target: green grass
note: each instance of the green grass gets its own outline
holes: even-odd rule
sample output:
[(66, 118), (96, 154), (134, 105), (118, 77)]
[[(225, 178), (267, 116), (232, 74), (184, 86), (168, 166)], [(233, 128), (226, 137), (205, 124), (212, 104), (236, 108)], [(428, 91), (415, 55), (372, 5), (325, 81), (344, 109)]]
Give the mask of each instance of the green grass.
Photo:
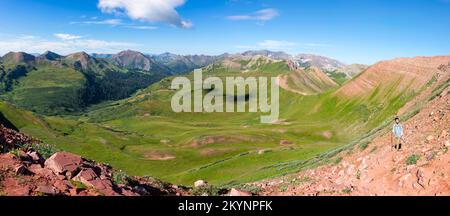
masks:
[(338, 165), (336, 164), (340, 164), (343, 159), (342, 157), (338, 157), (338, 159), (337, 157), (334, 163), (334, 164)]
[(346, 194), (350, 194), (352, 190), (349, 188), (347, 187), (343, 189), (342, 192), (342, 193)]
[[(0, 112), (16, 126), (26, 133), (30, 134), (59, 149), (79, 154), (87, 158), (107, 163), (129, 175), (150, 176), (177, 184), (190, 185), (198, 179), (203, 179), (214, 185), (236, 185), (291, 173), (332, 161), (337, 154), (357, 145), (367, 142), (369, 136), (376, 133), (388, 124), (399, 108), (414, 96), (414, 92), (408, 91), (392, 92), (388, 90), (399, 83), (386, 84), (385, 88), (378, 88), (364, 97), (348, 98), (329, 92), (320, 95), (304, 96), (280, 90), (280, 118), (285, 124), (260, 124), (261, 113), (173, 113), (169, 103), (174, 92), (169, 89), (171, 78), (167, 78), (149, 87), (138, 92), (130, 98), (98, 105), (90, 108), (88, 113), (78, 116), (51, 117), (38, 115), (18, 109), (6, 103), (0, 103)], [(204, 76), (216, 76), (224, 77), (228, 75), (251, 76), (276, 76), (286, 72), (286, 67), (278, 63), (257, 68), (244, 74), (222, 68), (207, 71)], [(284, 146), (279, 144), (282, 139), (292, 141), (294, 145)], [(119, 172), (118, 181), (124, 181)], [(203, 142), (203, 145), (193, 145)]]
[(47, 66), (42, 66), (36, 70), (32, 70), (25, 76), (17, 80), (18, 84), (14, 86), (14, 90), (6, 94), (7, 100), (12, 102), (17, 105), (24, 108), (35, 112), (49, 114), (54, 114), (64, 112), (78, 111), (75, 108), (84, 106), (81, 98), (85, 80), (82, 74), (70, 68), (58, 68)]
[(337, 84), (342, 85), (349, 80), (349, 79), (345, 73), (331, 73), (330, 76), (331, 79), (337, 83)]
[(411, 155), (407, 158), (406, 163), (408, 165), (416, 165), (419, 160), (420, 160), (420, 156), (415, 154)]

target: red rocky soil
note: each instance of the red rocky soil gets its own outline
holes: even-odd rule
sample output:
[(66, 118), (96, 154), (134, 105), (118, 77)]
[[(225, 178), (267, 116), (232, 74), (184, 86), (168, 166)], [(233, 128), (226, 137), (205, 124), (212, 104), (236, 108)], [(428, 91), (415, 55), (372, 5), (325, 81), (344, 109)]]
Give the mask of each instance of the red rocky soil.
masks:
[[(450, 88), (447, 88), (442, 94), (430, 102), (415, 116), (403, 123), (406, 143), (400, 152), (391, 148), (391, 134), (387, 133), (374, 139), (364, 151), (357, 147), (349, 152), (343, 152), (338, 157), (344, 158), (336, 165), (327, 165), (288, 176), (256, 183), (254, 184), (262, 188), (260, 195), (314, 195), (357, 195), (446, 195), (450, 195), (450, 154), (448, 150), (450, 146)], [(416, 164), (411, 163), (408, 165), (407, 160), (413, 155), (417, 155), (419, 158)]]

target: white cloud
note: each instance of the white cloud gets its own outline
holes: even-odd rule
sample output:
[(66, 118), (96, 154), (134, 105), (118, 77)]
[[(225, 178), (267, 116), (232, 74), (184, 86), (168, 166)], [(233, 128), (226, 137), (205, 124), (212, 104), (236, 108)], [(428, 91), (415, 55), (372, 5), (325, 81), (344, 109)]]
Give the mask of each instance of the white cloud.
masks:
[[(73, 40), (82, 38), (82, 36), (68, 34), (60, 33), (56, 33), (58, 34), (54, 34), (54, 36), (60, 39), (65, 40)], [(33, 38), (27, 38), (30, 39), (35, 39)]]
[(273, 19), (280, 15), (279, 14), (279, 13), (276, 9), (270, 8), (269, 9), (265, 9), (257, 11), (251, 14), (243, 15), (238, 15), (230, 16), (226, 17), (230, 20), (237, 21), (249, 20), (264, 21), (268, 21)]
[(29, 53), (42, 53), (48, 50), (64, 55), (70, 54), (75, 52), (84, 51), (88, 53), (115, 53), (127, 49), (137, 48), (139, 45), (134, 43), (111, 41), (100, 40), (92, 39), (79, 39), (63, 40), (65, 39), (53, 40), (44, 39), (37, 37), (31, 37), (25, 38), (18, 36), (20, 37), (0, 38), (0, 54), (2, 55), (8, 52), (13, 51), (17, 52), (21, 51)]
[(284, 49), (291, 48), (297, 46), (297, 43), (286, 41), (268, 40), (266, 40), (259, 43), (258, 44), (259, 47), (267, 49)]
[(94, 25), (111, 25), (113, 26), (122, 25), (122, 20), (120, 19), (110, 19), (98, 21), (94, 19), (92, 20), (76, 22), (72, 22), (69, 24), (77, 24)]
[(194, 25), (189, 21), (182, 19), (176, 10), (176, 8), (185, 4), (186, 0), (99, 0), (98, 6), (103, 12), (107, 13), (120, 14), (124, 14), (134, 20), (137, 20), (151, 22), (162, 22), (166, 23), (182, 28), (190, 28)]

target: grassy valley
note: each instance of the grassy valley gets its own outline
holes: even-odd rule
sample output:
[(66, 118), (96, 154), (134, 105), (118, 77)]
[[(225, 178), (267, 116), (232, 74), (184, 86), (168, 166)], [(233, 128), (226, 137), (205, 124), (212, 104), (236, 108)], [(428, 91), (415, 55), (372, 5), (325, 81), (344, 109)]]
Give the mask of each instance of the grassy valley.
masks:
[[(90, 107), (84, 114), (70, 117), (40, 116), (5, 103), (0, 105), (0, 112), (19, 129), (63, 150), (76, 153), (92, 159), (109, 163), (131, 175), (152, 176), (178, 184), (190, 185), (194, 180), (203, 179), (218, 185), (229, 185), (249, 182), (296, 171), (302, 163), (323, 153), (347, 145), (388, 122), (409, 101), (425, 88), (412, 88), (412, 86), (426, 86), (422, 82), (403, 85), (403, 79), (399, 78), (367, 89), (364, 93), (349, 97), (347, 93), (349, 86), (371, 74), (362, 74), (340, 88), (335, 84), (332, 88), (309, 95), (304, 95), (282, 89), (280, 93), (280, 120), (272, 124), (261, 124), (259, 120), (261, 113), (173, 113), (170, 107), (170, 99), (175, 92), (169, 88), (173, 77), (167, 77), (145, 89), (140, 90), (131, 97)], [(204, 68), (204, 78), (211, 76), (225, 77), (230, 76), (261, 76), (274, 77), (288, 75), (293, 73), (286, 62), (261, 57), (253, 58), (230, 58)], [(67, 82), (63, 86), (77, 86), (83, 79), (79, 82)], [(432, 76), (425, 74), (423, 80), (431, 80)], [(300, 85), (297, 80), (292, 80), (292, 85)], [(72, 72), (76, 78), (76, 72), (68, 70), (68, 75)], [(21, 82), (17, 89), (25, 88)], [(428, 70), (435, 73), (433, 66)], [(190, 73), (186, 77), (193, 78)], [(45, 81), (40, 86), (45, 87)]]

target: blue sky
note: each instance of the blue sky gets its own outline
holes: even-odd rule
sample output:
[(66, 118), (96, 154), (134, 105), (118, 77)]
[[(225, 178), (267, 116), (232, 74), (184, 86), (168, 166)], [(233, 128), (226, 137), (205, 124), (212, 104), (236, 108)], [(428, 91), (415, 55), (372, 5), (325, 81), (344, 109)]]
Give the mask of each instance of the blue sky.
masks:
[(234, 53), (252, 49), (267, 49), (292, 53), (308, 53), (324, 55), (338, 59), (346, 63), (375, 63), (376, 61), (398, 57), (445, 55), (450, 55), (450, 0), (76, 0), (1, 0), (0, 5), (0, 55), (10, 51), (24, 51), (32, 53), (39, 53), (50, 50), (65, 54), (78, 51), (105, 53), (114, 53), (124, 49), (132, 49), (147, 53), (156, 53), (171, 52), (179, 54), (220, 54), (225, 52)]

